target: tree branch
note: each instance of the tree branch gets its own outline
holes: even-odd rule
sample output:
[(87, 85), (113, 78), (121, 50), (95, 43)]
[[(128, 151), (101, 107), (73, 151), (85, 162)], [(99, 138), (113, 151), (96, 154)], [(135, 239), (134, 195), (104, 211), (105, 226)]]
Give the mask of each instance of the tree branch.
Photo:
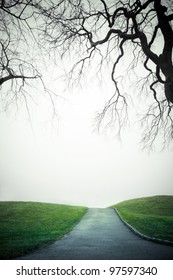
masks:
[(1, 78), (0, 79), (0, 85), (1, 85), (5, 82), (12, 79), (23, 79), (21, 80), (29, 79), (33, 79), (40, 78), (40, 76), (39, 75), (31, 76), (17, 75), (9, 74), (8, 76)]

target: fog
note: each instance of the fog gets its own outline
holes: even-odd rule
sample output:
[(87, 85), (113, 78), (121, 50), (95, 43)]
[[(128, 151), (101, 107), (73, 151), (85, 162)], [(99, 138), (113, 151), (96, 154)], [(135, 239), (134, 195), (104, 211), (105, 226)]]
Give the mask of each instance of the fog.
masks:
[(172, 169), (173, 163), (173, 155), (171, 151), (155, 152), (155, 151), (148, 153), (146, 150), (142, 151), (139, 145), (140, 135), (139, 126), (134, 127), (133, 123), (129, 126), (122, 136), (122, 141), (117, 141), (112, 133), (105, 132), (99, 133), (95, 130), (95, 114), (103, 105), (105, 101), (106, 91), (104, 87), (90, 86), (77, 91), (62, 93), (63, 98), (57, 98), (57, 107), (58, 119), (51, 120), (51, 109), (47, 104), (47, 100), (41, 99), (38, 105), (31, 104), (31, 121), (28, 121), (27, 115), (24, 109), (15, 110), (12, 106), (9, 113), (2, 112), (0, 115), (0, 134), (1, 138), (0, 143), (0, 200), (37, 201), (76, 205), (84, 205), (90, 207), (106, 207), (118, 202), (129, 199), (139, 197), (157, 195), (173, 195), (173, 187), (172, 189), (173, 175)]

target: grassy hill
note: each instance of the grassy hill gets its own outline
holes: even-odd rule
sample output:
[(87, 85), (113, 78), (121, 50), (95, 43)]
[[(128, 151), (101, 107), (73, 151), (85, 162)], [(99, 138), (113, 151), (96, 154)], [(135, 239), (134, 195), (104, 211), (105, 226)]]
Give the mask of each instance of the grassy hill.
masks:
[(46, 245), (60, 238), (65, 234), (71, 230), (79, 221), (85, 213), (87, 209), (86, 207), (81, 207), (62, 205), (46, 203), (26, 202), (0, 202), (0, 259), (10, 259), (19, 256), (28, 252), (32, 250)]
[(117, 204), (112, 206), (118, 210), (122, 218), (128, 223), (135, 228), (140, 232), (148, 236), (171, 241), (173, 242), (173, 196), (155, 196), (151, 197), (147, 197), (136, 199), (128, 200)]

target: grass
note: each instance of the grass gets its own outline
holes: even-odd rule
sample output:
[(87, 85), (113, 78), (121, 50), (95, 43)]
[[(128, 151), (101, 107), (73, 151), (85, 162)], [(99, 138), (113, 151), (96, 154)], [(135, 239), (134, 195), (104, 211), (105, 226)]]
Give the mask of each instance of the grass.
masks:
[(62, 205), (46, 203), (26, 202), (0, 202), (0, 259), (11, 259), (19, 256), (38, 248), (42, 247), (55, 241), (61, 238), (65, 234), (71, 230), (79, 221), (85, 213), (87, 209), (86, 207), (82, 207)]
[(117, 209), (124, 220), (140, 232), (148, 236), (158, 238), (164, 240), (168, 240), (173, 242), (173, 196), (155, 196), (149, 197), (144, 198), (134, 199), (122, 202), (112, 206)]

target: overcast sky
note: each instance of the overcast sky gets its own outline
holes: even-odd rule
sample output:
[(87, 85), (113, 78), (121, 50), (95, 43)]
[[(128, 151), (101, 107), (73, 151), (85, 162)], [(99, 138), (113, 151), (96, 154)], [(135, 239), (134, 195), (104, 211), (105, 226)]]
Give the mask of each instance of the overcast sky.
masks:
[(106, 99), (107, 92), (107, 87), (99, 84), (95, 81), (91, 84), (75, 91), (70, 90), (65, 93), (61, 92), (61, 88), (56, 80), (54, 87), (58, 90), (56, 92), (67, 99), (58, 98), (56, 103), (59, 120), (51, 121), (50, 109), (48, 105), (48, 101), (39, 97), (40, 103), (36, 105), (31, 104), (32, 125), (28, 122), (26, 113), (21, 108), (15, 115), (15, 110), (13, 107), (8, 114), (1, 112), (0, 119), (0, 155), (0, 200), (40, 201), (78, 205), (83, 205), (91, 207), (105, 207), (124, 200), (139, 197), (164, 194), (173, 195), (173, 174), (172, 170), (173, 162), (173, 153), (169, 151), (148, 153), (140, 150), (138, 143), (140, 139), (140, 131), (132, 124), (122, 138), (122, 143), (116, 141), (112, 134), (106, 135), (106, 133), (98, 134), (94, 129), (94, 120), (96, 111), (101, 109)]

